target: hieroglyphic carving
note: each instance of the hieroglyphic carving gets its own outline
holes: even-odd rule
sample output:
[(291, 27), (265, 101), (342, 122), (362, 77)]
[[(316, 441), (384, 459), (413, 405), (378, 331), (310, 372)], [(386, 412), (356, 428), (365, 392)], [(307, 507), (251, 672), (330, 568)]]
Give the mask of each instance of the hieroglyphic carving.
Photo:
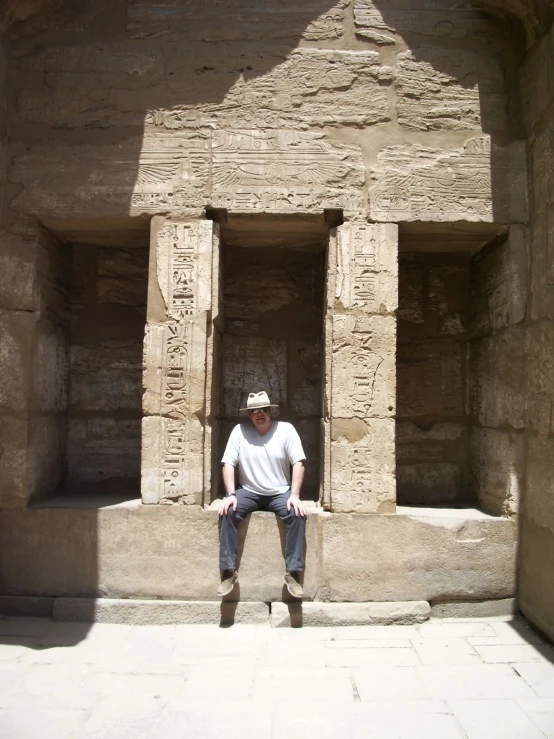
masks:
[(143, 458), (143, 468), (147, 487), (145, 498), (149, 503), (164, 500), (179, 500), (185, 503), (200, 503), (202, 499), (204, 474), (203, 467), (204, 428), (196, 413), (205, 405), (205, 376), (206, 370), (207, 312), (211, 305), (211, 280), (214, 224), (207, 221), (181, 222), (154, 219), (153, 230), (156, 253), (156, 274), (152, 276), (156, 280), (165, 303), (165, 321), (147, 327), (147, 338), (145, 342), (145, 411), (158, 419), (159, 443), (153, 453), (149, 448)]
[[(456, 221), (462, 219), (470, 221), (502, 221), (511, 219), (515, 191), (519, 189), (525, 172), (524, 150), (517, 141), (505, 148), (492, 146), (489, 136), (481, 136), (467, 140), (462, 149), (442, 150), (416, 145), (397, 145), (385, 148), (379, 153), (372, 179), (375, 184), (370, 189), (370, 217), (380, 221), (398, 222), (404, 220)], [(522, 188), (522, 207), (527, 201)], [(494, 176), (494, 191), (491, 183)]]
[(225, 207), (238, 211), (307, 211), (341, 207), (347, 210), (360, 210), (362, 206), (361, 186), (363, 168), (359, 151), (353, 147), (328, 145), (323, 135), (289, 131), (222, 131), (215, 134), (213, 148), (213, 189), (212, 204), (216, 207)]
[(341, 227), (338, 234), (336, 298), (345, 308), (372, 313), (393, 312), (397, 306), (397, 231), (395, 226), (377, 225), (362, 223), (350, 223)]

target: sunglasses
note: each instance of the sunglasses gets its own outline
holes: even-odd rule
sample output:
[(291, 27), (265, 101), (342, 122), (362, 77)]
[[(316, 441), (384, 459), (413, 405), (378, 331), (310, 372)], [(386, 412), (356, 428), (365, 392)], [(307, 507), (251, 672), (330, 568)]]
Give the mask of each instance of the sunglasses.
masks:
[(251, 416), (259, 412), (268, 413), (270, 412), (270, 407), (268, 406), (269, 407), (265, 407), (253, 409), (249, 409), (248, 412)]

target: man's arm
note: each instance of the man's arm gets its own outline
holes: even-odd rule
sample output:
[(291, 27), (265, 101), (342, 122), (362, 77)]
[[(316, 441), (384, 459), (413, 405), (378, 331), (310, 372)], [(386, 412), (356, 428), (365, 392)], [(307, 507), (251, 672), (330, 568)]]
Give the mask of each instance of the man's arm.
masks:
[(306, 511), (300, 499), (300, 494), (305, 472), (304, 462), (301, 460), (293, 464), (292, 467), (291, 493), (287, 503), (287, 510), (289, 510), (293, 507), (296, 516), (306, 516)]
[[(224, 463), (222, 467), (222, 476), (226, 494), (225, 498), (220, 505), (219, 514), (220, 516), (228, 514), (228, 510), (232, 506), (235, 512), (237, 508), (237, 499), (234, 494), (235, 488), (235, 470), (234, 466), (228, 463)], [(232, 496), (228, 494), (233, 493)]]

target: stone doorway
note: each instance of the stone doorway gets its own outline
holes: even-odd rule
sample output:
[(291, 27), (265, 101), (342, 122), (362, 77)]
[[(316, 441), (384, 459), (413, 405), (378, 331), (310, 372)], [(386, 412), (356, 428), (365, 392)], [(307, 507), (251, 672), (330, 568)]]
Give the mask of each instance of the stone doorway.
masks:
[(213, 495), (220, 490), (219, 461), (231, 430), (236, 423), (246, 418), (238, 409), (244, 406), (248, 392), (266, 388), (272, 400), (279, 404), (278, 419), (293, 423), (300, 434), (307, 457), (307, 465), (303, 496), (306, 500), (318, 500), (320, 495), (322, 394), (324, 375), (323, 321), (328, 230), (323, 215), (316, 217), (229, 216), (221, 226), (221, 348), (219, 361), (214, 362), (214, 375), (221, 391), (218, 418), (219, 442), (213, 444), (214, 462)]
[(397, 499), (399, 505), (453, 507), (477, 507), (496, 515), (513, 514), (516, 510), (522, 475), (522, 426), (507, 421), (506, 409), (514, 386), (521, 386), (524, 378), (516, 376), (519, 364), (506, 348), (517, 342), (526, 307), (526, 250), (520, 227), (478, 223), (433, 224), (401, 224), (399, 231), (399, 305), (397, 315), (397, 378), (396, 457)]

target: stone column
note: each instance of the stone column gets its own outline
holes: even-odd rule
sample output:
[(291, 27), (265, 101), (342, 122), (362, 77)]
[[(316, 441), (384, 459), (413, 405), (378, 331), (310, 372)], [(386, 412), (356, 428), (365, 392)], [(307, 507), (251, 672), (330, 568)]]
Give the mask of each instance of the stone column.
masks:
[(155, 216), (152, 223), (147, 322), (144, 345), (144, 380), (142, 446), (142, 499), (147, 504), (164, 503), (203, 504), (205, 486), (209, 484), (209, 475), (205, 476), (204, 465), (206, 423), (209, 412), (206, 399), (207, 384), (211, 387), (211, 355), (211, 351), (212, 269), (214, 245), (218, 249), (217, 226), (210, 221), (178, 221)]
[(397, 284), (397, 226), (393, 224), (368, 224), (364, 222), (348, 222), (337, 229), (335, 243), (331, 237), (326, 327), (326, 412), (329, 417), (326, 433), (326, 461), (330, 468), (329, 474), (324, 476), (324, 504), (333, 511), (374, 513), (394, 512), (396, 495), (395, 472), (395, 379)]

